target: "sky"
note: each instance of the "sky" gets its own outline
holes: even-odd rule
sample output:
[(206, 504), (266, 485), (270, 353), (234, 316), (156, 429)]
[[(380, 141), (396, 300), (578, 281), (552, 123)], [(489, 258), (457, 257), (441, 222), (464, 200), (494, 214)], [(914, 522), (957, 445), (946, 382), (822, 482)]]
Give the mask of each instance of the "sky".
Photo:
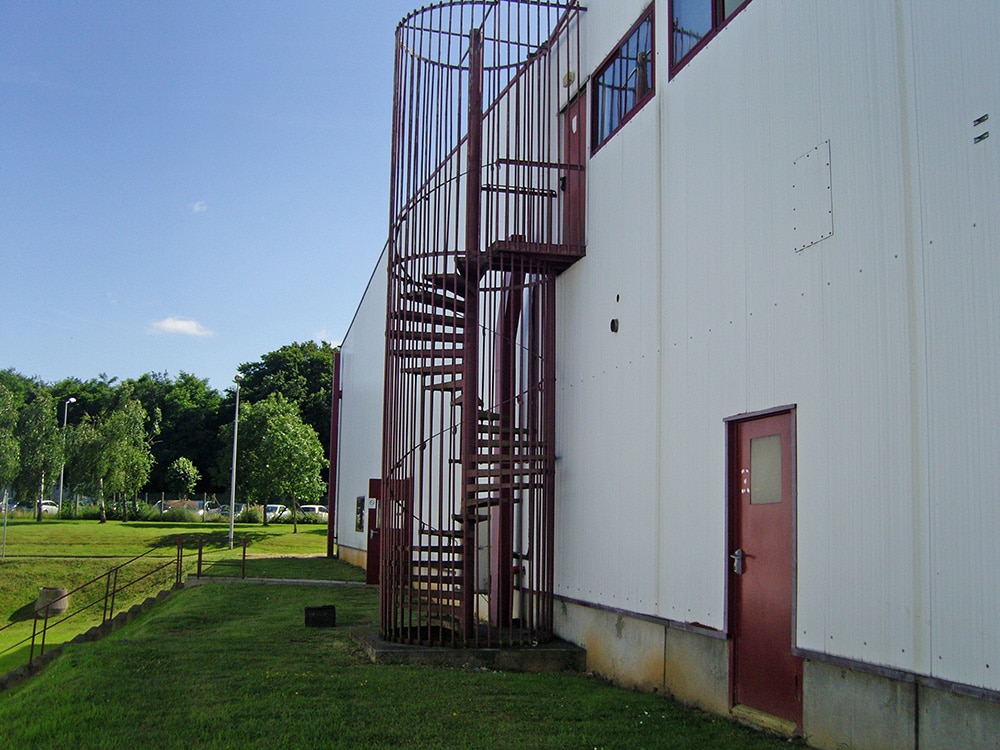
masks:
[(231, 387), (237, 367), (291, 342), (342, 340), (387, 237), (394, 35), (397, 22), (425, 0), (154, 1), (0, 0), (0, 366), (50, 383), (66, 378), (136, 378), (147, 372), (197, 375), (219, 391)]

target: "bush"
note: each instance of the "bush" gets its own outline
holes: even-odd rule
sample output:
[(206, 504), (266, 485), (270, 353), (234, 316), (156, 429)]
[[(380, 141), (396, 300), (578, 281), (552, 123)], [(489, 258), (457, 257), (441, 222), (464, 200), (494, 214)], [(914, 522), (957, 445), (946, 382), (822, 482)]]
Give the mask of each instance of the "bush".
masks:
[(158, 517), (165, 522), (196, 522), (200, 521), (199, 515), (194, 511), (186, 507), (179, 508), (171, 508)]
[(234, 518), (234, 523), (249, 524), (258, 524), (262, 523), (263, 519), (262, 513), (259, 507), (254, 506), (245, 509)]

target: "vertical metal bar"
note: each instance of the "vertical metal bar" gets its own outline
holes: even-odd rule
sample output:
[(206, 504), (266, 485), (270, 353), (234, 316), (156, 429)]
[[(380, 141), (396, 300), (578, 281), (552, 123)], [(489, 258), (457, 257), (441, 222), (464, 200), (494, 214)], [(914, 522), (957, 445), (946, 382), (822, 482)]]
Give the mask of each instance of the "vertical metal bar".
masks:
[(477, 553), (475, 512), (468, 513), (476, 492), (470, 489), (478, 478), (477, 449), (478, 423), (479, 309), (481, 201), (482, 193), (481, 175), (483, 110), (482, 105), (482, 58), (483, 46), (482, 31), (473, 28), (469, 36), (468, 123), (466, 148), (467, 156), (465, 259), (464, 285), (465, 307), (461, 427), (463, 480), (463, 578), (461, 612), (461, 627), (464, 640), (472, 640), (475, 628), (476, 557)]
[(197, 563), (196, 572), (196, 578), (200, 579), (202, 575), (203, 556), (204, 538), (199, 538), (198, 543)]
[(338, 537), (337, 520), (337, 500), (339, 469), (340, 417), (340, 404), (342, 396), (341, 383), (341, 353), (339, 349), (334, 353), (331, 392), (331, 409), (328, 482), (328, 495), (327, 508), (328, 512), (327, 531), (327, 557), (332, 558), (336, 556), (338, 551), (336, 546)]
[(248, 541), (245, 537), (242, 541), (242, 555), (241, 574), (241, 578), (244, 579), (246, 578), (246, 572), (247, 550)]

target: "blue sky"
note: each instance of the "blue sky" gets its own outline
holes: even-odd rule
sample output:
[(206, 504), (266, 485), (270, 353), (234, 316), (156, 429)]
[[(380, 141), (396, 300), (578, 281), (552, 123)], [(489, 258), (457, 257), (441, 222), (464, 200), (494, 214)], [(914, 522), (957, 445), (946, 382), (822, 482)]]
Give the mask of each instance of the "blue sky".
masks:
[(104, 2), (0, 0), (0, 366), (51, 382), (67, 377), (137, 377), (146, 372), (193, 373), (220, 390), (229, 387), (237, 366), (293, 341), (339, 341), (345, 332), (386, 238), (387, 226), (394, 27), (420, 0), (237, 2)]

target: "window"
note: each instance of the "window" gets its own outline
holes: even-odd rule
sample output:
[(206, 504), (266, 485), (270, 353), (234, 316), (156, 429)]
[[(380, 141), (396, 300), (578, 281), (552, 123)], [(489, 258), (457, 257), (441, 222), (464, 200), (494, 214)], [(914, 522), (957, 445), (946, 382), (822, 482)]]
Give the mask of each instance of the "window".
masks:
[(651, 4), (614, 51), (600, 66), (593, 77), (591, 148), (596, 150), (621, 128), (654, 94), (655, 59), (653, 6)]
[(675, 72), (684, 64), (721, 28), (740, 10), (751, 0), (671, 0), (671, 71)]

